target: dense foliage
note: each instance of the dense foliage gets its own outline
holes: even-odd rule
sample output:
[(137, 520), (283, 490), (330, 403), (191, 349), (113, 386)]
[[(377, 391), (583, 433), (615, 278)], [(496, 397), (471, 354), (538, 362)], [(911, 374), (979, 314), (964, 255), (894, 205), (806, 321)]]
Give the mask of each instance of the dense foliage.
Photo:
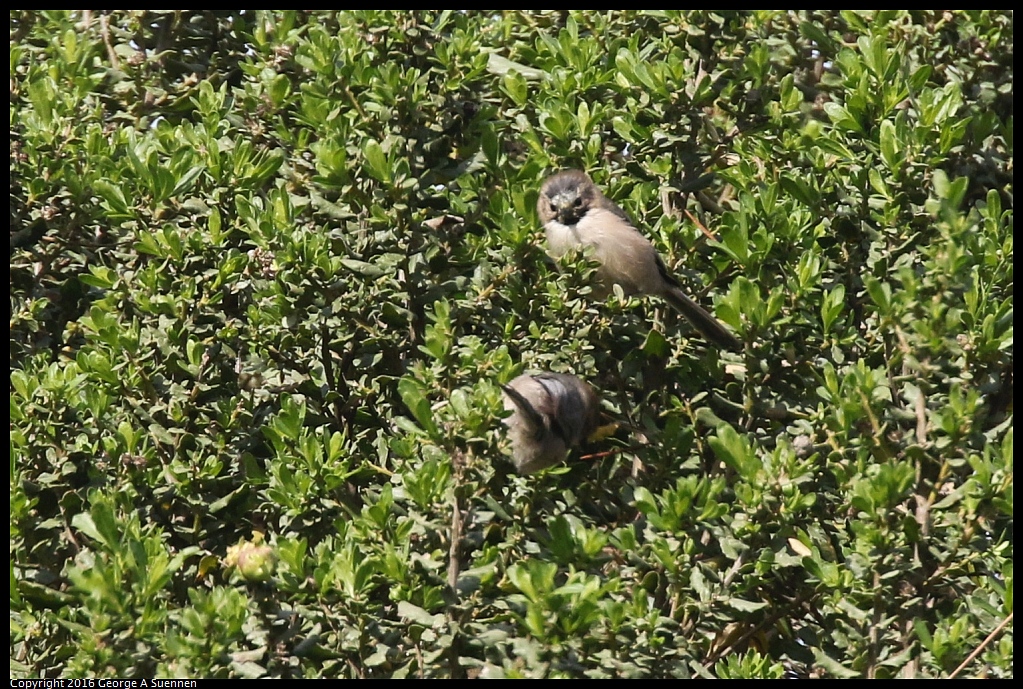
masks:
[[(965, 676), (1012, 676), (1012, 621), (978, 647), (1013, 612), (1012, 249), (1012, 12), (326, 12), (11, 12), (11, 48), (11, 677), (302, 677), (475, 676), (620, 677), (947, 676), (976, 649)], [(691, 292), (743, 337), (743, 353), (716, 352), (657, 299), (590, 297), (586, 262), (557, 266), (547, 260), (535, 210), (539, 181), (561, 167), (581, 167), (638, 222)], [(525, 369), (574, 372), (597, 387), (620, 431), (549, 471), (525, 478), (512, 473), (501, 425), (501, 385)]]

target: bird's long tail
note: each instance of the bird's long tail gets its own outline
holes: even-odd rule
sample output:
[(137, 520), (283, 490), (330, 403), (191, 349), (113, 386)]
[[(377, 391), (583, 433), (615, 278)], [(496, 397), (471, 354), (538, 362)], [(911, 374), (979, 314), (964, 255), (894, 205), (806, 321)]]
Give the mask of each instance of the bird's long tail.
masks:
[(719, 321), (700, 306), (679, 289), (673, 286), (665, 291), (663, 295), (669, 303), (697, 328), (700, 333), (709, 341), (721, 347), (740, 352), (742, 348), (742, 342)]

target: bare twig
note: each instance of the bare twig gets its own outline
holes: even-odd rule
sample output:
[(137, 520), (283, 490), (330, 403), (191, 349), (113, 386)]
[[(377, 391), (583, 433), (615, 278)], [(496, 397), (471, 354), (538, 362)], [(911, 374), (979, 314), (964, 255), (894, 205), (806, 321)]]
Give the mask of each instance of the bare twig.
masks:
[(921, 445), (927, 444), (927, 429), (926, 404), (922, 389), (915, 402), (915, 411), (917, 418), (917, 425), (916, 430), (917, 442)]
[(1008, 615), (985, 639), (950, 675), (948, 679), (954, 679), (968, 664), (974, 660), (995, 637), (1012, 621), (1014, 613), (1010, 612)]
[(686, 215), (702, 232), (707, 238), (713, 241), (717, 240), (716, 236), (706, 228), (704, 224), (692, 213), (687, 208), (684, 211)]
[(460, 573), (460, 543), (462, 535), (462, 516), (457, 495), (453, 501), (453, 505), (450, 534), (448, 576), (448, 583), (453, 592), (457, 592), (456, 584)]
[(108, 15), (102, 13), (99, 18), (101, 35), (108, 54), (108, 58), (113, 68), (119, 70), (119, 60), (112, 44), (110, 35)]
[(463, 536), (463, 518), (461, 506), (460, 491), (463, 481), (466, 462), (466, 457), (461, 451), (457, 450), (451, 454), (454, 468), (452, 498), (452, 513), (449, 540), (448, 584), (453, 594), (457, 597), (457, 583), (460, 572), (460, 546)]

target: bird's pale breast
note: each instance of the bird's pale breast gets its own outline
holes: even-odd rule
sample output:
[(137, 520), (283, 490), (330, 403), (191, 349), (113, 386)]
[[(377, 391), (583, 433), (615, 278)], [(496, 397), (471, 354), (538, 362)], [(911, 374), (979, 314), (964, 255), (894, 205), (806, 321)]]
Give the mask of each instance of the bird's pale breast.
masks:
[(658, 269), (656, 252), (648, 239), (629, 223), (613, 212), (602, 209), (591, 209), (575, 228), (582, 244), (593, 247), (592, 257), (601, 264), (597, 274), (606, 285), (619, 284), (626, 294), (638, 293), (661, 294), (664, 289), (664, 281)]

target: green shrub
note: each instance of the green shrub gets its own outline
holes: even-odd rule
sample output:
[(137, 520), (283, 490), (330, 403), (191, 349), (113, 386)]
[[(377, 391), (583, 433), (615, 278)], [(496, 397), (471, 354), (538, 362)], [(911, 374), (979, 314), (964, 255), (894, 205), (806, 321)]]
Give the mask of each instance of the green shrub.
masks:
[[(1003, 12), (510, 12), (11, 11), (11, 677), (946, 677), (1013, 611), (1012, 312), (1012, 14)], [(581, 167), (632, 216), (693, 294), (743, 337), (742, 354), (713, 351), (657, 299), (591, 298), (585, 264), (560, 268), (547, 260), (534, 208), (540, 180), (560, 167)], [(528, 478), (512, 473), (501, 425), (501, 385), (528, 368), (575, 372), (602, 392), (607, 414), (625, 423), (616, 436)], [(1011, 624), (963, 670), (971, 676), (1013, 676)], [(238, 563), (240, 547), (258, 547), (259, 562)]]

